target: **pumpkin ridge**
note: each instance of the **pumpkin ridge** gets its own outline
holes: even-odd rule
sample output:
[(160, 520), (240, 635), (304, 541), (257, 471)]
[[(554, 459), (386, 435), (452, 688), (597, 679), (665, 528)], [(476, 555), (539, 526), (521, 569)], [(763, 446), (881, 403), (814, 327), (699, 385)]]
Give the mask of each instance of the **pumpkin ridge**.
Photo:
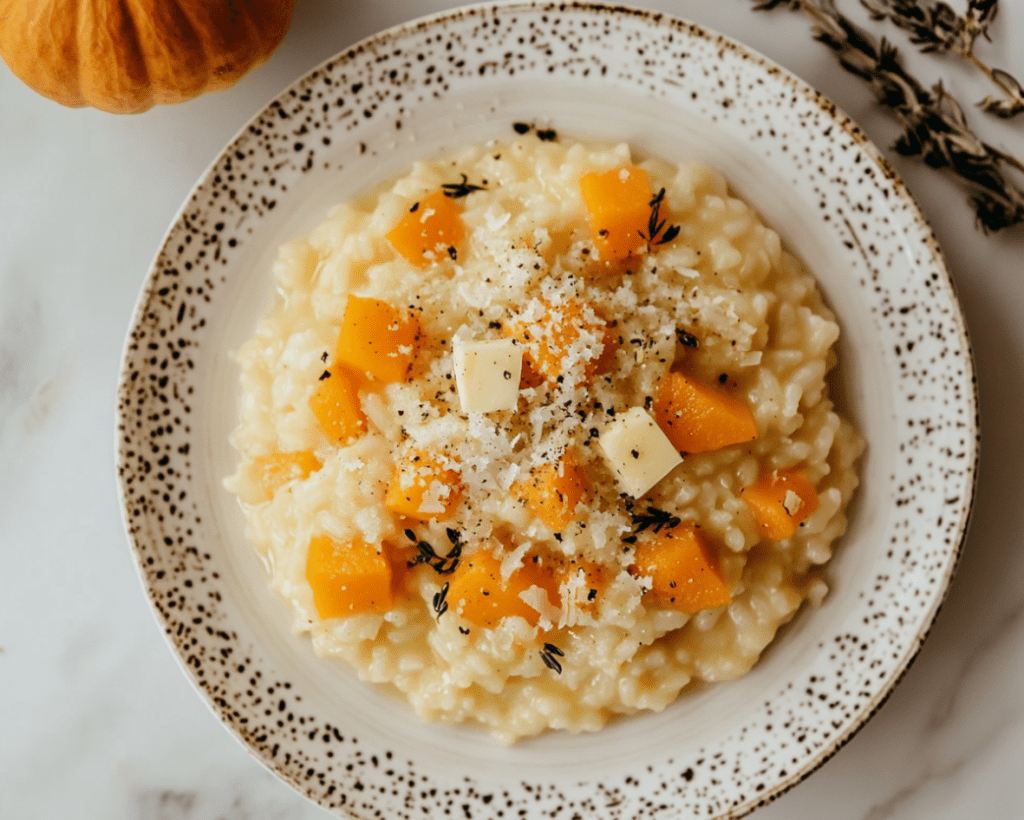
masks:
[(145, 110), (153, 105), (153, 97), (132, 10), (126, 2), (94, 2), (80, 4), (78, 19), (79, 46), (82, 57), (79, 61), (83, 97), (88, 104), (112, 113), (122, 113), (127, 110)]
[[(66, 37), (65, 46), (74, 52), (67, 58), (79, 69), (74, 74), (74, 96), (77, 101), (75, 106), (80, 107), (88, 105), (82, 92), (81, 73), (81, 64), (82, 58), (78, 35), (84, 8), (86, 4), (83, 0), (67, 0), (67, 3), (74, 7), (67, 10), (66, 16), (75, 20), (74, 26), (69, 30), (74, 33)], [(53, 9), (54, 14), (59, 14), (57, 10)]]
[(209, 81), (212, 89), (218, 89), (232, 84), (234, 75), (246, 72), (265, 59), (266, 48), (260, 35), (260, 27), (255, 23), (252, 13), (242, 8), (233, 0), (228, 0), (229, 17), (231, 25), (237, 30), (244, 30), (244, 36), (235, 35), (234, 40), (247, 45), (244, 53), (234, 54), (219, 62), (211, 61)]
[(194, 97), (208, 88), (210, 73), (210, 61), (200, 27), (189, 14), (187, 2), (163, 2), (157, 7), (147, 6), (146, 0), (130, 0), (136, 6), (132, 14), (142, 63), (152, 89), (150, 104), (175, 104)]
[[(259, 65), (268, 60), (275, 50), (275, 43), (280, 42), (286, 34), (291, 22), (291, 14), (287, 11), (282, 17), (280, 4), (271, 0), (269, 13), (264, 10), (252, 12), (248, 15), (251, 21), (260, 20), (262, 24), (256, 26), (258, 36), (260, 43), (260, 49), (256, 56), (253, 65)], [(265, 17), (268, 21), (273, 16), (274, 25), (264, 22)], [(266, 5), (265, 2), (258, 5)]]
[[(81, 93), (78, 70), (79, 52), (77, 40), (77, 15), (74, 8), (54, 8), (52, 4), (42, 12), (36, 7), (13, 0), (0, 0), (0, 55), (14, 74), (36, 92), (55, 100), (69, 107), (81, 107), (87, 104)], [(68, 4), (78, 5), (79, 0), (67, 0)]]

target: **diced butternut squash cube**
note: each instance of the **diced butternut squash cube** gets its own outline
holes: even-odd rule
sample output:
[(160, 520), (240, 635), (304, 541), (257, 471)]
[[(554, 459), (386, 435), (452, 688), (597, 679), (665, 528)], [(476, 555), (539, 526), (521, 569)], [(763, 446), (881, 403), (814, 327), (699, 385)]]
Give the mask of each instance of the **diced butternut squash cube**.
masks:
[(543, 374), (537, 372), (529, 359), (524, 356), (522, 363), (520, 382), (519, 386), (521, 390), (527, 388), (535, 388), (545, 383), (546, 379)]
[(559, 586), (563, 579), (563, 573), (564, 562), (560, 560), (563, 556), (553, 554), (549, 555), (545, 551), (544, 555), (538, 554), (527, 555), (521, 566), (513, 575), (525, 590), (533, 586), (537, 586), (546, 592), (549, 603), (557, 603), (560, 598)]
[[(570, 368), (574, 368), (585, 381), (590, 379), (602, 363), (608, 363), (608, 348), (615, 345), (617, 338), (604, 321), (585, 301), (575, 298), (570, 298), (557, 305), (545, 303), (545, 313), (539, 320), (533, 321), (517, 317), (503, 324), (502, 332), (518, 341), (523, 347), (523, 373), (538, 373), (548, 380), (553, 381), (566, 376)], [(596, 343), (583, 338), (584, 334), (598, 336)]]
[(256, 476), (266, 499), (270, 500), (281, 487), (293, 481), (305, 479), (309, 474), (320, 469), (322, 464), (311, 450), (290, 452), (277, 452), (256, 457), (253, 464)]
[(600, 259), (607, 262), (620, 261), (640, 252), (647, 244), (646, 233), (650, 217), (652, 194), (646, 172), (636, 166), (622, 166), (603, 172), (591, 172), (582, 177), (580, 184), (583, 200), (589, 215), (592, 237)]
[(524, 501), (531, 512), (555, 532), (563, 530), (573, 520), (576, 509), (586, 492), (586, 475), (573, 450), (568, 448), (556, 462), (548, 463), (532, 468), (525, 479), (514, 484), (512, 490), (514, 495)]
[(794, 534), (798, 526), (815, 512), (819, 505), (819, 499), (813, 484), (801, 473), (794, 470), (782, 470), (763, 473), (749, 486), (744, 489), (741, 495), (755, 520), (762, 535), (771, 540), (785, 540)]
[(441, 188), (412, 205), (404, 216), (386, 236), (394, 249), (413, 265), (423, 268), (443, 259), (456, 257), (465, 233), (460, 211), (453, 198), (446, 196)]
[(450, 580), (447, 599), (452, 609), (467, 621), (484, 628), (494, 628), (504, 617), (521, 616), (532, 626), (536, 626), (540, 618), (540, 613), (521, 598), (520, 594), (537, 585), (546, 591), (551, 602), (551, 576), (548, 571), (529, 562), (511, 574), (507, 582), (503, 582), (501, 576), (501, 562), (486, 550), (481, 550), (470, 557), (461, 560)]
[(414, 312), (373, 298), (349, 295), (334, 358), (355, 370), (368, 373), (384, 382), (406, 381), (412, 374), (413, 364), (422, 343), (422, 332), (419, 320)]
[(665, 529), (637, 543), (632, 570), (636, 576), (651, 579), (650, 595), (661, 605), (690, 614), (731, 603), (731, 596), (715, 565), (697, 528), (693, 524), (685, 523), (670, 529)]
[(347, 542), (339, 542), (327, 536), (319, 536), (310, 541), (306, 567), (306, 577), (312, 589), (316, 608), (321, 618), (343, 617), (360, 613), (385, 613), (393, 606), (391, 567), (382, 552), (358, 536)]
[(433, 519), (444, 520), (451, 516), (462, 495), (461, 476), (457, 469), (442, 464), (438, 456), (425, 451), (417, 451), (399, 461), (385, 495), (385, 507), (395, 514), (422, 521)]
[(604, 565), (582, 557), (568, 557), (562, 556), (562, 560), (558, 565), (556, 576), (559, 585), (568, 584), (571, 592), (574, 586), (580, 586), (574, 594), (578, 607), (588, 612), (595, 612), (601, 595), (605, 590), (610, 580), (610, 573)]
[(309, 400), (309, 405), (325, 434), (333, 441), (344, 444), (366, 432), (367, 428), (366, 421), (353, 380), (344, 368), (335, 366), (321, 376), (316, 390)]
[(719, 388), (686, 376), (678, 372), (670, 372), (662, 381), (655, 397), (653, 408), (655, 419), (677, 450), (683, 453), (701, 453), (715, 451), (731, 445), (752, 441), (757, 437), (757, 427), (752, 411), (744, 401)]

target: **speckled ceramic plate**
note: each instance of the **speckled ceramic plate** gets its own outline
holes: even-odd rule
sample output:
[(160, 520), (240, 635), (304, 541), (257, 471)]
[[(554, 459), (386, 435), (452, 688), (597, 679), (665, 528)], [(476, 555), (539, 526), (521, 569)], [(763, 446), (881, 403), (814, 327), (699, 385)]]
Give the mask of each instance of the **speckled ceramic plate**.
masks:
[[(298, 81), (252, 120), (199, 181), (160, 249), (132, 320), (119, 389), (119, 470), (127, 529), (158, 620), (191, 679), (228, 728), (271, 770), (315, 802), (355, 817), (647, 818), (734, 817), (773, 799), (821, 765), (875, 712), (913, 660), (937, 612), (965, 536), (977, 464), (977, 417), (972, 360), (960, 311), (935, 240), (905, 187), (857, 127), (807, 85), (737, 43), (678, 19), (619, 7), (520, 3), (469, 8), (409, 24), (363, 41)], [(268, 590), (264, 569), (244, 538), (241, 514), (220, 484), (234, 463), (227, 437), (235, 422), (237, 376), (229, 355), (251, 332), (271, 297), (269, 267), (278, 243), (313, 228), (332, 204), (406, 168), (417, 158), (492, 137), (507, 138), (515, 121), (537, 123), (574, 137), (623, 140), (663, 158), (704, 160), (725, 173), (814, 271), (842, 324), (840, 402), (869, 442), (850, 528), (830, 566), (833, 590), (821, 609), (802, 611), (746, 678), (688, 694), (663, 713), (622, 720), (595, 735), (550, 734), (507, 748), (476, 729), (422, 725), (402, 701), (357, 680), (346, 665), (315, 659), (307, 642), (290, 636), (290, 615)]]

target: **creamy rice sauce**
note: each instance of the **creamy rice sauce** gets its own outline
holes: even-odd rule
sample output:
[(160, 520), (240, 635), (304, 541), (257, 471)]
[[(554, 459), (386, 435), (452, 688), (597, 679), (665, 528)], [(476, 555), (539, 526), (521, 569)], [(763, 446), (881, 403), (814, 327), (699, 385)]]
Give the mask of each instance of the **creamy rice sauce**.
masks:
[[(480, 723), (506, 741), (552, 729), (597, 730), (614, 716), (665, 708), (693, 681), (725, 681), (744, 674), (805, 601), (817, 605), (827, 593), (824, 567), (844, 529), (862, 444), (855, 430), (833, 410), (826, 381), (840, 330), (808, 271), (782, 247), (779, 236), (708, 167), (635, 158), (627, 145), (590, 145), (529, 133), (416, 164), (409, 174), (379, 190), (340, 205), (312, 233), (283, 245), (274, 266), (278, 299), (237, 355), (241, 371), (240, 423), (232, 438), (240, 463), (226, 485), (242, 502), (250, 539), (268, 566), (271, 586), (291, 605), (295, 631), (309, 635), (317, 655), (347, 660), (363, 679), (398, 690), (425, 720)], [(677, 368), (746, 402), (756, 423), (756, 439), (684, 458), (639, 499), (626, 494), (601, 445), (602, 434), (631, 407), (650, 408), (662, 380)], [(326, 437), (308, 403), (333, 357), (350, 293), (414, 309), (425, 337), (411, 380), (364, 386), (358, 394), (367, 432), (342, 445)], [(518, 317), (537, 320), (578, 298), (608, 326), (612, 342), (586, 330), (562, 363), (569, 377), (521, 387), (514, 410), (463, 413), (454, 376), (453, 349), (460, 340), (502, 339)], [(325, 536), (344, 544), (354, 537), (397, 551), (407, 571), (406, 586), (389, 610), (321, 619), (305, 572), (311, 540)], [(654, 193), (663, 188), (661, 241), (613, 265), (599, 259), (580, 192), (583, 174), (630, 165), (644, 168)], [(522, 595), (535, 617), (507, 617), (487, 628), (465, 619), (447, 593), (451, 566), (485, 550), (500, 561), (505, 579), (525, 560), (587, 561), (602, 567), (599, 583), (584, 573), (571, 574), (548, 596), (536, 585)], [(652, 581), (632, 567), (637, 543), (681, 521), (696, 525), (732, 601), (688, 615), (648, 593)], [(385, 237), (417, 201), (443, 186), (469, 182), (457, 201), (466, 233), (459, 248), (420, 268), (398, 254)], [(384, 500), (397, 463), (411, 450), (437, 453), (460, 474), (459, 500), (444, 520), (410, 520), (388, 510)], [(742, 494), (765, 472), (796, 469), (813, 484), (818, 505), (789, 538), (767, 539)], [(570, 449), (586, 478), (586, 490), (568, 525), (556, 531), (526, 505), (516, 483)], [(261, 455), (312, 450), (320, 467), (265, 496), (254, 464)], [(416, 561), (418, 542), (430, 545), (442, 561)]]

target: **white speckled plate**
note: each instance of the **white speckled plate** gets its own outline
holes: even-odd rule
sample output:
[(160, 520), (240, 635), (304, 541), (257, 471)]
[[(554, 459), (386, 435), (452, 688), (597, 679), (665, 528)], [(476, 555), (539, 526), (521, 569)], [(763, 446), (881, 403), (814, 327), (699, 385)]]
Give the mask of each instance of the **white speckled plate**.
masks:
[[(961, 314), (934, 237), (902, 183), (855, 125), (804, 83), (731, 40), (665, 15), (587, 4), (515, 4), (467, 8), (391, 30), (356, 45), (294, 84), (254, 118), (204, 175), (173, 224), (146, 281), (127, 340), (119, 398), (119, 468), (125, 519), (144, 583), (163, 629), (189, 675), (221, 719), (270, 769), (314, 801), (353, 817), (706, 818), (741, 816), (796, 784), (832, 755), (878, 708), (911, 663), (937, 613), (965, 535), (977, 468), (978, 428), (972, 359)], [(290, 615), (268, 590), (263, 566), (243, 538), (241, 515), (219, 482), (234, 466), (227, 436), (235, 423), (237, 375), (228, 354), (249, 335), (271, 296), (269, 265), (278, 243), (312, 228), (332, 204), (406, 168), (418, 157), (493, 137), (509, 138), (515, 121), (536, 123), (575, 137), (623, 140), (664, 158), (703, 160), (723, 171), (814, 271), (842, 324), (840, 400), (869, 443), (850, 528), (831, 566), (833, 592), (821, 609), (802, 611), (747, 678), (690, 693), (663, 713), (622, 720), (595, 735), (551, 734), (507, 748), (476, 729), (422, 725), (403, 702), (357, 680), (347, 666), (314, 658), (307, 642), (289, 635)]]

